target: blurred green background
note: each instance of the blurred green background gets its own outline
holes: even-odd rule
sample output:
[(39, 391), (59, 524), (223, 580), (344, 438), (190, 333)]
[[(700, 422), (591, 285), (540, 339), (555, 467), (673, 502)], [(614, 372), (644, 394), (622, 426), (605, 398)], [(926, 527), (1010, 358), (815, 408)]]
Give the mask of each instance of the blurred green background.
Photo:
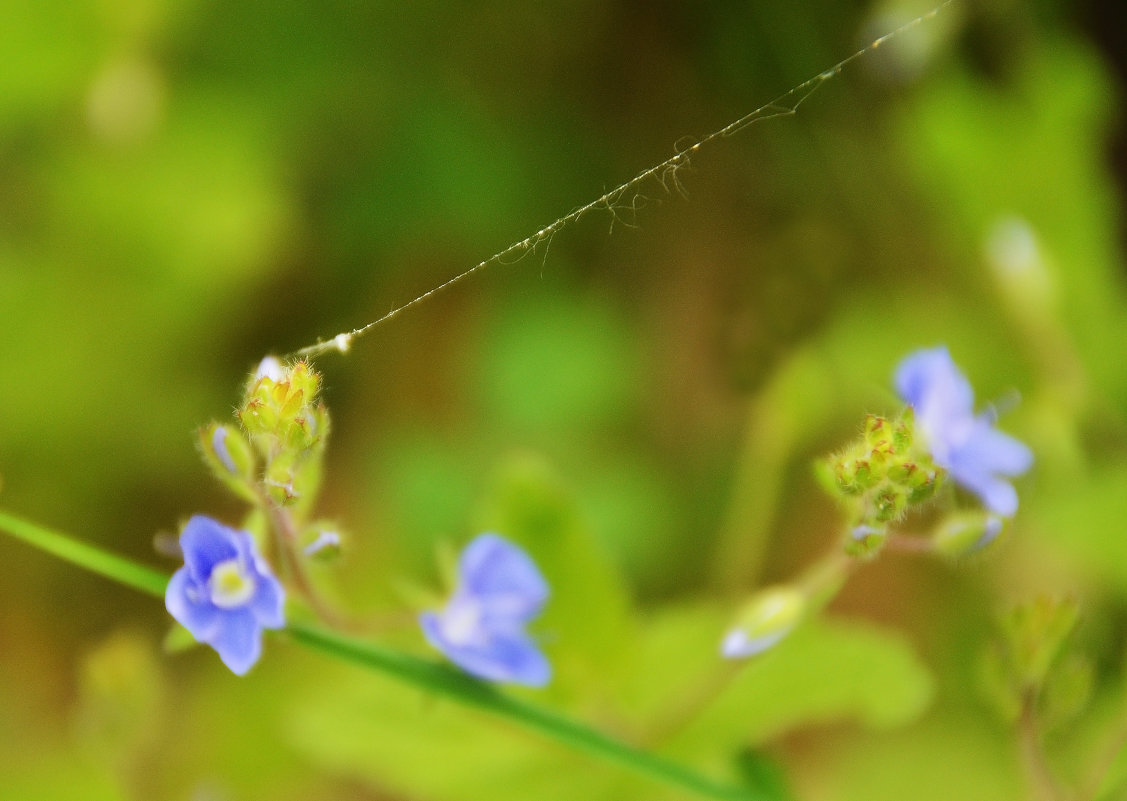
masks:
[[(890, 371), (907, 351), (944, 342), (1009, 430), (1037, 452), (1011, 538), (995, 556), (959, 568), (890, 554), (857, 574), (821, 623), (745, 674), (695, 721), (655, 742), (665, 754), (721, 776), (741, 751), (808, 800), (1020, 798), (1024, 786), (1014, 738), (978, 698), (974, 667), (999, 607), (1043, 590), (1081, 599), (1080, 645), (1098, 664), (1095, 701), (1078, 723), (1048, 741), (1055, 766), (1068, 779), (1122, 705), (1127, 599), (1127, 278), (1124, 256), (1124, 36), (1114, 2), (966, 0), (825, 84), (794, 117), (766, 121), (701, 152), (682, 176), (687, 199), (650, 186), (634, 227), (593, 215), (553, 239), (550, 253), (491, 268), (415, 307), (321, 364), (335, 424), (322, 509), (348, 534), (343, 559), (324, 573), (358, 612), (403, 612), (403, 585), (436, 586), (435, 550), (492, 526), (527, 544), (553, 579), (556, 596), (541, 631), (558, 679), (537, 698), (638, 743), (697, 696), (730, 615), (748, 590), (789, 577), (834, 544), (840, 521), (812, 478), (810, 461), (850, 440), (866, 412), (895, 412)], [(266, 352), (284, 353), (375, 319), (671, 154), (674, 143), (721, 127), (929, 8), (925, 2), (658, 1), (217, 3), (204, 0), (3, 0), (0, 51), (0, 316), (7, 381), (0, 428), (2, 507), (167, 570), (152, 541), (198, 511), (236, 522), (242, 511), (202, 469), (193, 447), (195, 426), (230, 415), (246, 374)], [(7, 799), (488, 799), (679, 798), (678, 793), (274, 639), (250, 678), (236, 679), (204, 648), (169, 658), (160, 649), (170, 621), (159, 604), (4, 539), (0, 556), (0, 797)], [(407, 613), (387, 638), (425, 653)]]

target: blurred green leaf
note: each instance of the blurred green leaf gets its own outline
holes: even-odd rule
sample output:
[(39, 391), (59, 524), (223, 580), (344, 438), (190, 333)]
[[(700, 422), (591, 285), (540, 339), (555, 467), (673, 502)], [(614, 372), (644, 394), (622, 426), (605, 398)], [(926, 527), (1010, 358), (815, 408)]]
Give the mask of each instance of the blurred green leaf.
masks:
[(933, 678), (901, 635), (858, 622), (829, 619), (804, 624), (765, 655), (737, 665), (720, 661), (719, 642), (729, 622), (727, 611), (713, 607), (700, 606), (666, 610), (651, 620), (634, 655), (633, 679), (619, 689), (620, 701), (640, 723), (640, 730), (665, 732), (675, 750), (703, 758), (734, 753), (745, 746), (762, 744), (796, 729), (838, 721), (851, 721), (868, 728), (898, 728), (915, 720), (926, 710), (934, 695)]

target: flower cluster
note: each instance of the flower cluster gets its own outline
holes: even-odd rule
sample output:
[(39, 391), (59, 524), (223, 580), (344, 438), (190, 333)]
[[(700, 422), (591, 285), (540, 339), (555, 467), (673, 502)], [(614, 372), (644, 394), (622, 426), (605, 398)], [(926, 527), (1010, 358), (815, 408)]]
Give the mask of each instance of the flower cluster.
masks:
[(864, 434), (856, 443), (822, 466), (828, 485), (849, 507), (849, 534), (845, 546), (852, 555), (871, 555), (882, 545), (887, 537), (889, 524), (901, 518), (909, 506), (921, 503), (932, 497), (941, 483), (942, 473), (926, 452), (919, 452), (914, 447), (914, 431), (912, 417), (910, 412), (895, 421), (871, 414), (867, 417)]
[[(891, 537), (890, 529), (910, 508), (930, 501), (947, 477), (980, 499), (982, 508), (962, 508), (945, 515), (928, 539), (916, 538), (912, 549), (958, 559), (983, 550), (996, 540), (1019, 505), (1016, 491), (1009, 480), (1032, 467), (1032, 452), (1022, 443), (996, 429), (993, 413), (975, 413), (973, 390), (944, 347), (918, 350), (904, 359), (895, 370), (894, 385), (909, 407), (895, 420), (869, 414), (860, 439), (817, 466), (822, 483), (847, 508), (843, 550), (850, 557), (873, 558)], [(767, 652), (788, 635), (802, 618), (837, 591), (850, 564), (832, 556), (798, 583), (764, 589), (751, 596), (721, 642), (721, 655), (732, 660)]]
[[(237, 411), (238, 427), (213, 422), (199, 431), (199, 446), (205, 462), (222, 482), (256, 509), (253, 519), (284, 564), (293, 589), (315, 612), (331, 620), (337, 617), (318, 597), (304, 574), (304, 561), (331, 559), (340, 549), (342, 537), (333, 523), (308, 519), (320, 481), (323, 454), (330, 423), (326, 408), (319, 402), (320, 376), (303, 360), (288, 365), (267, 356), (248, 380), (243, 401)], [(421, 614), (420, 622), (425, 638), (462, 669), (479, 678), (538, 686), (547, 683), (551, 672), (548, 662), (524, 628), (540, 611), (548, 597), (548, 585), (533, 562), (521, 549), (496, 534), (483, 534), (470, 543), (461, 557), (458, 588), (443, 610)], [(212, 646), (231, 670), (240, 675), (251, 669), (261, 654), (263, 630), (283, 627), (285, 591), (260, 555), (250, 532), (231, 529), (209, 518), (196, 515), (186, 525), (179, 541), (185, 565), (174, 575), (166, 591), (166, 607), (196, 640)]]
[[(975, 414), (973, 391), (943, 346), (911, 353), (895, 370), (895, 386), (909, 407), (898, 419), (869, 415), (861, 439), (820, 466), (826, 486), (849, 507), (844, 550), (851, 556), (873, 557), (889, 538), (889, 528), (910, 508), (932, 498), (946, 476), (981, 499), (983, 509), (958, 511), (938, 527), (931, 543), (932, 551), (958, 557), (982, 548), (994, 540), (1018, 507), (1017, 494), (1009, 479), (1029, 469), (1033, 457), (1026, 445), (995, 429), (992, 414)], [(267, 358), (252, 377), (237, 415), (243, 430), (215, 424), (201, 430), (201, 448), (210, 467), (229, 486), (264, 512), (289, 571), (299, 571), (293, 585), (308, 595), (308, 583), (300, 579), (301, 559), (336, 552), (341, 536), (331, 524), (311, 524), (304, 518), (318, 484), (329, 415), (316, 399), (321, 379), (303, 361), (288, 366)], [(465, 672), (485, 680), (542, 686), (550, 679), (551, 667), (526, 627), (541, 611), (550, 594), (547, 582), (531, 558), (515, 544), (492, 532), (476, 537), (461, 554), (456, 588), (442, 609), (423, 612), (418, 619), (425, 639)], [(197, 640), (211, 645), (234, 672), (243, 674), (260, 658), (263, 630), (283, 627), (285, 591), (257, 551), (250, 533), (229, 528), (209, 518), (197, 515), (187, 523), (180, 540), (185, 562), (167, 587), (166, 608)], [(770, 650), (840, 585), (845, 570), (839, 562), (800, 584), (770, 587), (752, 596), (720, 644), (725, 658), (745, 658)]]

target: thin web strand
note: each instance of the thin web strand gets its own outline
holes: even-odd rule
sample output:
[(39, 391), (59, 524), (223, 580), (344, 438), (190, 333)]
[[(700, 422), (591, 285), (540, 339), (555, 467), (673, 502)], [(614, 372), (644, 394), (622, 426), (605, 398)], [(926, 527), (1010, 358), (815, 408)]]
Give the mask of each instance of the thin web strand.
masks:
[(688, 165), (692, 156), (716, 140), (733, 136), (755, 123), (774, 118), (794, 116), (802, 104), (825, 82), (839, 75), (847, 66), (895, 38), (935, 17), (957, 0), (946, 0), (934, 9), (881, 36), (829, 68), (799, 84), (778, 97), (719, 129), (687, 145), (675, 148), (675, 153), (667, 159), (639, 173), (630, 179), (529, 235), (363, 326), (289, 353), (288, 358), (313, 358), (332, 351), (346, 353), (355, 340), (418, 304), (490, 266), (512, 264), (541, 249), (545, 261), (552, 238), (563, 229), (578, 222), (591, 212), (602, 211), (610, 216), (610, 234), (616, 224), (634, 228), (637, 216), (648, 200), (646, 195), (638, 190), (648, 183), (655, 183), (670, 195), (672, 190), (683, 196), (685, 192), (678, 173)]

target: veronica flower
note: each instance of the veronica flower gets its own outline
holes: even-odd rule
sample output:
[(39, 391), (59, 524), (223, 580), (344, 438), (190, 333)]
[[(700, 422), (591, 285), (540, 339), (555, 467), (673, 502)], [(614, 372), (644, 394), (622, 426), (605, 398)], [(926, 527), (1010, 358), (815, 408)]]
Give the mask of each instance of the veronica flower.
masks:
[(284, 590), (256, 549), (249, 533), (229, 528), (208, 517), (197, 515), (189, 520), (179, 539), (185, 565), (172, 576), (166, 591), (166, 608), (196, 639), (213, 647), (228, 668), (238, 675), (245, 674), (261, 655), (263, 628), (277, 629), (284, 626), (283, 604)]
[(994, 415), (990, 412), (975, 414), (973, 391), (968, 381), (953, 362), (945, 346), (916, 351), (901, 362), (895, 373), (895, 385), (902, 398), (913, 407), (916, 429), (937, 465), (946, 469), (956, 482), (979, 497), (988, 510), (1004, 517), (1012, 516), (1018, 508), (1017, 493), (1008, 479), (1023, 473), (1032, 466), (1032, 453), (1023, 443), (995, 429)]
[(549, 594), (547, 583), (529, 556), (517, 546), (495, 534), (487, 533), (477, 536), (464, 550), (460, 558), (458, 586), (442, 611), (422, 613), (420, 623), (427, 640), (463, 670), (483, 679), (537, 686), (546, 685), (551, 673), (549, 664), (525, 629), (526, 623), (539, 614)]

